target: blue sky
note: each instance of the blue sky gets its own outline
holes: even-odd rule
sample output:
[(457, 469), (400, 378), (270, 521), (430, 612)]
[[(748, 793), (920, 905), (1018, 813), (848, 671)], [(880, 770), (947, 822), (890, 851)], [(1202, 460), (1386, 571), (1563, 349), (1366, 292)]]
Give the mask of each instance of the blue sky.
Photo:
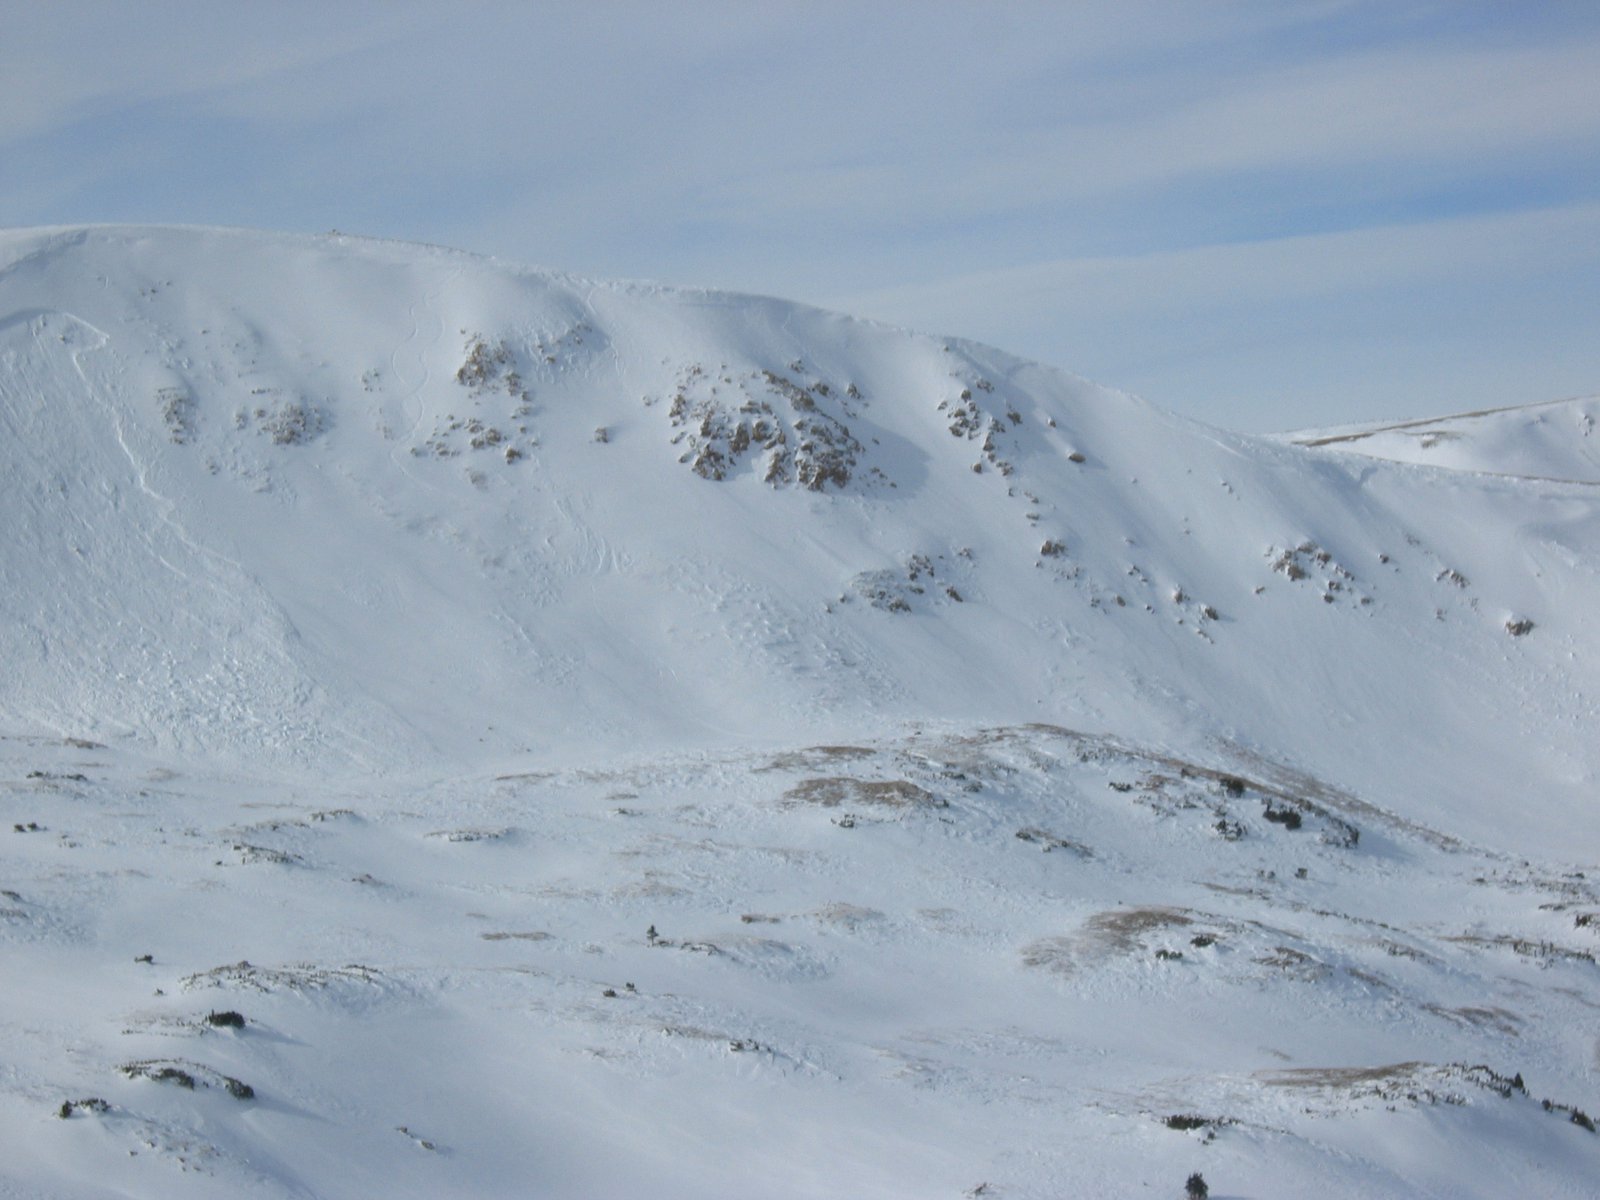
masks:
[(1264, 431), (1534, 402), (1600, 391), (1600, 3), (1379, 2), (851, 3), (292, 3), (0, 3), (0, 225), (149, 221), (350, 232), (447, 244), (587, 275), (637, 277), (774, 294), (999, 345), (1219, 425)]

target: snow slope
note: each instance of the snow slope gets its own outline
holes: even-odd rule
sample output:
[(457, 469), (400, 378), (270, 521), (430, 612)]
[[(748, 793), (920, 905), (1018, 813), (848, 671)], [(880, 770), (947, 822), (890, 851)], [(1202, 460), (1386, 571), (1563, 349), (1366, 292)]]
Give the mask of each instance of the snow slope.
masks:
[(1596, 420), (1600, 417), (1600, 397), (1587, 397), (1382, 425), (1339, 428), (1290, 434), (1287, 439), (1301, 445), (1335, 447), (1376, 458), (1485, 473), (1600, 484), (1600, 438), (1595, 435)]
[[(983, 346), (922, 336), (769, 299), (573, 279), (423, 246), (214, 230), (93, 227), (0, 233), (0, 764), (7, 959), (26, 983), (0, 1013), (16, 1058), (0, 1070), (0, 1145), (18, 1195), (597, 1195), (1048, 1195), (1172, 1189), (1203, 1164), (1216, 1194), (1294, 1195), (1336, 1178), (1351, 1195), (1589, 1194), (1598, 1143), (1570, 1111), (1599, 1109), (1594, 871), (1597, 499), (1569, 445), (1482, 427), (1468, 473), (1349, 454), (1379, 441), (1307, 446), (1225, 433)], [(205, 1013), (235, 1009), (243, 1028), (210, 1027)]]

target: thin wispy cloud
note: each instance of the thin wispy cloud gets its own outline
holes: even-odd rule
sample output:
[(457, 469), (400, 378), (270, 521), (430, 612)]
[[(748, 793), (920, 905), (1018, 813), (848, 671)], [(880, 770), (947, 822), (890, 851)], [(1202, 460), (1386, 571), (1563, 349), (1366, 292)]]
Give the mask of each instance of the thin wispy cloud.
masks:
[[(1545, 379), (1549, 398), (1593, 392), (1600, 375), (1600, 346), (1573, 333), (1592, 319), (1600, 290), (1600, 203), (1558, 209), (1453, 219), (1133, 255), (1065, 259), (890, 291), (836, 297), (836, 306), (944, 331), (969, 313), (982, 340), (1061, 344), (1073, 369), (1096, 379), (1113, 379), (1152, 398), (1185, 392), (1199, 400), (1194, 413), (1208, 420), (1249, 398), (1264, 430), (1516, 403), (1528, 377)], [(1497, 344), (1492, 361), (1480, 357), (1483, 344)]]

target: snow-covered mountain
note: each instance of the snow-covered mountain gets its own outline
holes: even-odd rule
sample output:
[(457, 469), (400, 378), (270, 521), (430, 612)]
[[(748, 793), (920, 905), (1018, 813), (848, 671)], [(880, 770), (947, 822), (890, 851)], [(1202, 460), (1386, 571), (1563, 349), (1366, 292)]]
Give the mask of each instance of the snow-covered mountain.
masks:
[(1529, 478), (1600, 484), (1600, 439), (1593, 435), (1600, 412), (1600, 396), (1586, 397), (1387, 424), (1337, 428), (1289, 435), (1288, 439), (1306, 446), (1333, 446), (1382, 459)]
[(761, 298), (580, 280), (417, 245), (209, 230), (97, 228), (0, 232), (0, 718), (8, 991), (0, 1143), (18, 1195), (1113, 1195), (1205, 1170), (1216, 1194), (1291, 1195), (1335, 1181), (1347, 1195), (1589, 1194), (1600, 1144), (1579, 1117), (1600, 1107), (1595, 707), (1600, 515), (1588, 404), (1287, 440), (1230, 435), (1005, 353)]

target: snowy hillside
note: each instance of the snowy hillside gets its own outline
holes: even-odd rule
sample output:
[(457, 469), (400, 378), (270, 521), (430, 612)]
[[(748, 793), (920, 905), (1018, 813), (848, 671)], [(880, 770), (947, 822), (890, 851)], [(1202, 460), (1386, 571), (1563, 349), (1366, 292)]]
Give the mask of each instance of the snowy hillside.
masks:
[(1600, 503), (1575, 436), (1476, 418), (1462, 460), (1407, 455), (1410, 433), (1378, 430), (1315, 447), (1225, 433), (1001, 352), (760, 298), (573, 279), (423, 246), (211, 230), (103, 228), (0, 232), (0, 791), (7, 991), (0, 1147), (16, 1195), (1029, 1196), (1174, 1193), (1199, 1169), (1218, 1195), (1300, 1195), (1336, 1179), (1347, 1195), (1590, 1195), (1600, 1150), (1586, 1115), (1600, 1109), (1600, 848), (1594, 834)]
[(1377, 458), (1493, 474), (1600, 484), (1600, 437), (1595, 431), (1600, 412), (1600, 397), (1589, 397), (1390, 424), (1312, 431), (1290, 435), (1289, 441), (1308, 446), (1329, 446)]

